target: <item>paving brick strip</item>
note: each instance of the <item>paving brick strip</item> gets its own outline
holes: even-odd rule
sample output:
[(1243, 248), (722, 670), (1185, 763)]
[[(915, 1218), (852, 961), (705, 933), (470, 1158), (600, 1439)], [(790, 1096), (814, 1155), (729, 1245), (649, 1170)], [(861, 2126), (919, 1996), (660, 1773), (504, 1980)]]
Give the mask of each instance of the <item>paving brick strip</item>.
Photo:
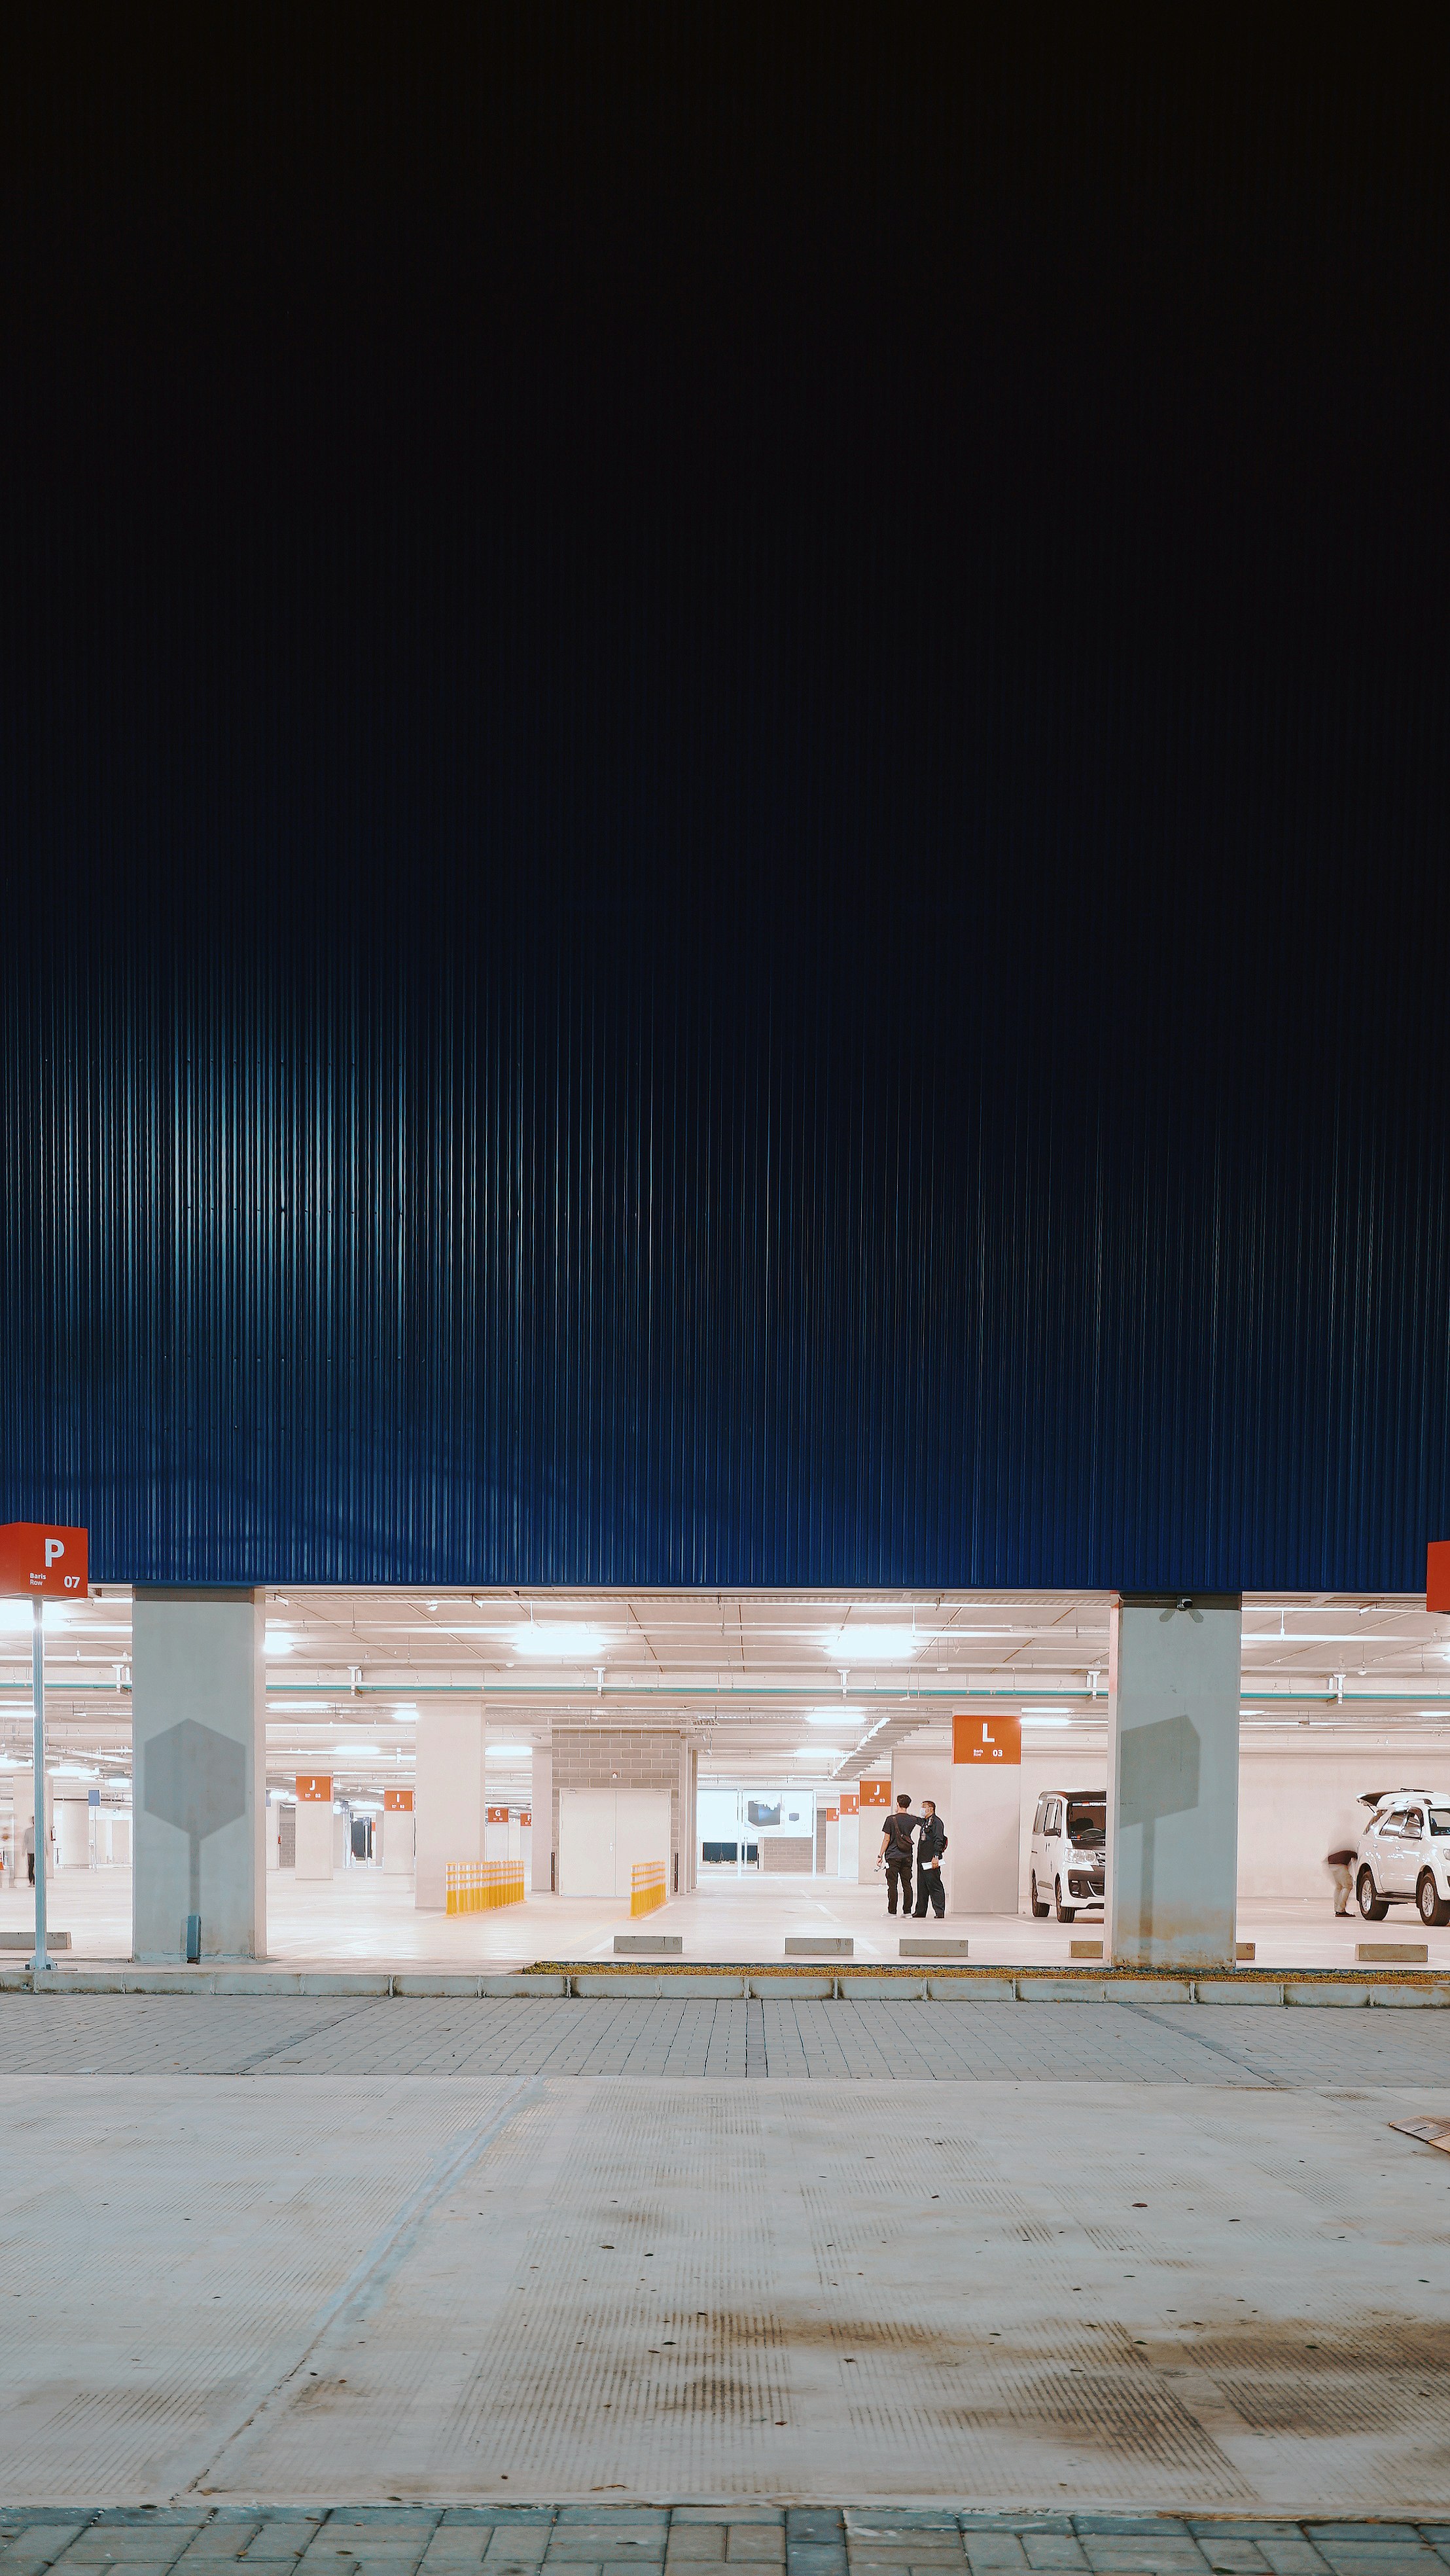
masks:
[(668, 2572), (720, 2564), (783, 2569), (788, 2576), (906, 2576), (914, 2569), (1005, 2576), (1008, 2570), (1081, 2571), (1083, 2576), (1352, 2576), (1426, 2576), (1450, 2564), (1450, 2524), (1056, 2512), (1004, 2514), (712, 2503), (669, 2507), (632, 2506), (265, 2508), (0, 2509), (0, 2567), (19, 2576), (46, 2576), (50, 2569), (125, 2570), (127, 2576), (217, 2575), (242, 2567), (322, 2570), (329, 2576), (459, 2576), (481, 2567), (494, 2576), (531, 2576), (554, 2567), (575, 2576), (624, 2576), (624, 2570)]
[(1022, 2003), (1069, 2001), (1214, 2006), (1427, 2009), (1450, 2008), (1450, 1977), (1432, 1972), (1311, 1970), (1270, 1975), (1239, 1970), (1213, 1976), (1176, 1978), (1110, 1968), (1030, 1970), (995, 1968), (926, 1971), (883, 1964), (849, 1969), (781, 1967), (771, 1963), (672, 1963), (669, 1967), (623, 1961), (612, 1964), (542, 1962), (511, 1971), (291, 1969), (267, 1965), (164, 1969), (119, 1963), (57, 1967), (37, 1978), (27, 1966), (0, 1968), (0, 1993), (270, 1996), (401, 1998), (635, 2000), (682, 1994), (696, 2000), (804, 1998), (848, 2002), (878, 1999)]

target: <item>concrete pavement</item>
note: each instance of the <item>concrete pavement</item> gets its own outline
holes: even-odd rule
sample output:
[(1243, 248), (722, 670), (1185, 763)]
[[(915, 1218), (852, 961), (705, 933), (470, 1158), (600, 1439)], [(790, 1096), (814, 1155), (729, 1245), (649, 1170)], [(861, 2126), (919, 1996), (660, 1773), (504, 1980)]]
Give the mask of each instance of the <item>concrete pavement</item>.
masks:
[(1450, 2515), (1450, 2160), (1389, 2129), (1397, 2116), (1450, 2110), (1450, 2052), (1441, 2015), (1063, 2006), (640, 2005), (0, 1997), (8, 2140), (0, 2181), (0, 2494), (23, 2506), (184, 2503), (199, 2525), (214, 2505), (790, 2503), (1070, 2514)]

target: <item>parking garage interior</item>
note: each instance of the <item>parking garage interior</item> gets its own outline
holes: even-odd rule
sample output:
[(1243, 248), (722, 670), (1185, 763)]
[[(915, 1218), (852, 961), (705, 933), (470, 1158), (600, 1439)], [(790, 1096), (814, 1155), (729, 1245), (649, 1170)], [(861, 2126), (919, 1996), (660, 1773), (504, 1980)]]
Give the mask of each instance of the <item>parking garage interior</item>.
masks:
[[(643, 1928), (678, 1940), (685, 1960), (771, 1959), (810, 1934), (850, 1940), (856, 1958), (890, 1960), (921, 1926), (889, 1917), (877, 1859), (883, 1813), (900, 1791), (950, 1812), (955, 1720), (1018, 1723), (1016, 1891), (983, 1888), (970, 1835), (952, 1837), (942, 1932), (980, 1961), (1049, 1961), (1087, 1954), (1103, 1927), (1102, 1903), (1056, 1904), (1033, 1884), (1033, 1828), (1050, 1796), (1103, 1793), (1107, 1781), (1110, 1594), (439, 1590), (287, 1587), (265, 1592), (265, 1955), (284, 1961), (528, 1961), (607, 1958), (632, 1925), (629, 1868), (658, 1845), (666, 1905)], [(1335, 1916), (1327, 1854), (1355, 1833), (1367, 1797), (1450, 1778), (1450, 1623), (1413, 1596), (1273, 1594), (1243, 1600), (1239, 1724), (1238, 1937), (1261, 1963), (1351, 1965), (1363, 1923)], [(78, 1956), (125, 1959), (133, 1953), (133, 1594), (107, 1582), (45, 1614), (52, 1922)], [(16, 1949), (34, 1918), (22, 1842), (33, 1813), (27, 1603), (10, 1602), (0, 1640), (0, 1930)], [(520, 1868), (524, 1900), (475, 1914), (448, 1911), (439, 1856)], [(461, 1849), (449, 1763), (480, 1761), (484, 1821), (475, 1849)]]

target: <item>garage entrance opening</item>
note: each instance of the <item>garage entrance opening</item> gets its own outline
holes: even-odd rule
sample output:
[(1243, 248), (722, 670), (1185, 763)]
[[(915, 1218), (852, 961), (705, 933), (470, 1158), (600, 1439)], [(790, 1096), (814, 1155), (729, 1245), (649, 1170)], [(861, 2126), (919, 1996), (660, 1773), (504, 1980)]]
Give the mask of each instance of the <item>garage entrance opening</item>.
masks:
[[(260, 1851), (265, 1956), (286, 1962), (513, 1963), (612, 1958), (640, 1869), (663, 1873), (666, 1902), (648, 1928), (678, 1938), (686, 1961), (781, 1960), (788, 1937), (846, 1938), (858, 1961), (894, 1961), (938, 1909), (918, 1870), (912, 1923), (888, 1916), (879, 1859), (883, 1821), (904, 1790), (913, 1818), (939, 1820), (942, 1929), (978, 1963), (1064, 1962), (1096, 1938), (1112, 1946), (1111, 1595), (561, 1591), (509, 1593), (270, 1587), (257, 1600), (258, 1781), (246, 1824)], [(1414, 1597), (1247, 1597), (1237, 1636), (1235, 1935), (1264, 1964), (1349, 1966), (1377, 1921), (1450, 1960), (1450, 1888), (1428, 1820), (1450, 1813), (1450, 1624)], [(149, 1596), (103, 1584), (47, 1628), (49, 1751), (45, 1816), (56, 1872), (53, 1912), (80, 1957), (130, 1957), (135, 1876), (146, 1869), (145, 1752)], [(1191, 1709), (1153, 1702), (1118, 1788), (1119, 1870), (1141, 1869), (1145, 1835), (1196, 1832), (1212, 1748)], [(13, 1938), (32, 1918), (25, 1845), (35, 1821), (20, 1603), (0, 1648), (0, 1928)], [(450, 1915), (447, 1872), (495, 1866), (517, 1899)], [(1393, 1829), (1373, 1802), (1400, 1791)], [(203, 1920), (212, 1847), (202, 1844)]]

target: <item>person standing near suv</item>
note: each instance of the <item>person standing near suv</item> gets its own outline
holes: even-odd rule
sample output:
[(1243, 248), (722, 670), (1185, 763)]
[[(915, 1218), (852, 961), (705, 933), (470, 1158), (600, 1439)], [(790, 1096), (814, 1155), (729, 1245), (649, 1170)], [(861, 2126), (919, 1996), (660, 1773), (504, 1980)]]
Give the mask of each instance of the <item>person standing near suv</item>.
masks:
[(896, 1915), (898, 1887), (901, 1894), (903, 1916), (912, 1913), (912, 1837), (920, 1828), (922, 1819), (911, 1814), (909, 1793), (898, 1794), (895, 1812), (887, 1817), (876, 1866), (886, 1869), (889, 1915)]
[(940, 1862), (948, 1844), (948, 1837), (933, 1800), (923, 1801), (924, 1816), (917, 1844), (917, 1898), (915, 1912), (917, 1919), (926, 1917), (929, 1902), (936, 1919), (944, 1919), (945, 1895)]

